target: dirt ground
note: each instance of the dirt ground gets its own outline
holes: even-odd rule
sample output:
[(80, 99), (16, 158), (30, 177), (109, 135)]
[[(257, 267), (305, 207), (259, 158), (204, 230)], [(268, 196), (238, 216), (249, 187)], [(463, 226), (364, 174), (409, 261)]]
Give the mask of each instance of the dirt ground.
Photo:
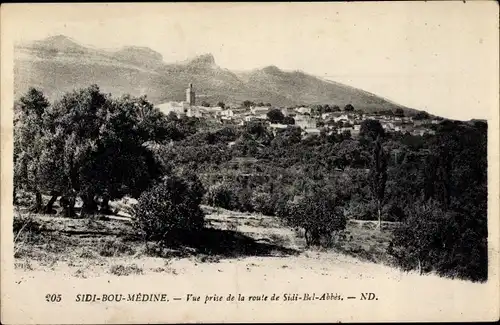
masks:
[[(130, 219), (123, 217), (84, 219), (67, 219), (45, 215), (36, 215), (15, 240), (15, 281), (11, 291), (21, 319), (23, 310), (31, 310), (30, 319), (48, 319), (59, 322), (74, 323), (74, 319), (85, 319), (86, 323), (143, 322), (200, 321), (192, 316), (194, 305), (187, 303), (169, 304), (170, 308), (158, 305), (156, 310), (168, 308), (168, 314), (151, 313), (155, 305), (147, 304), (119, 305), (111, 303), (79, 305), (73, 310), (75, 314), (64, 313), (66, 304), (52, 304), (35, 310), (31, 307), (41, 303), (47, 293), (62, 292), (66, 302), (75, 303), (76, 293), (163, 293), (184, 299), (188, 293), (199, 294), (204, 299), (215, 294), (274, 295), (315, 293), (322, 294), (327, 293), (358, 296), (362, 293), (371, 292), (381, 297), (379, 301), (368, 304), (358, 298), (338, 304), (334, 302), (302, 304), (287, 302), (276, 304), (251, 303), (231, 305), (198, 304), (204, 321), (219, 322), (228, 317), (230, 310), (241, 319), (264, 322), (271, 319), (285, 321), (308, 321), (313, 314), (318, 321), (352, 320), (356, 311), (356, 320), (361, 321), (408, 319), (433, 321), (446, 319), (455, 321), (464, 320), (462, 312), (470, 309), (471, 302), (494, 296), (493, 286), (454, 279), (443, 278), (433, 274), (420, 275), (415, 272), (406, 272), (391, 266), (391, 262), (385, 251), (395, 224), (385, 223), (381, 232), (377, 230), (373, 222), (349, 221), (347, 235), (327, 249), (306, 248), (302, 232), (284, 226), (274, 217), (205, 208), (208, 229), (195, 238), (184, 238), (180, 246), (165, 248), (153, 243), (145, 243), (134, 236)], [(491, 312), (491, 304), (482, 304), (467, 319), (476, 320)]]
[(188, 238), (179, 248), (165, 248), (152, 242), (146, 243), (134, 236), (131, 219), (126, 216), (100, 217), (89, 219), (68, 219), (51, 215), (31, 215), (33, 222), (22, 230), (16, 238), (15, 249), (15, 271), (21, 277), (40, 272), (48, 272), (83, 278), (96, 277), (103, 275), (128, 276), (132, 275), (165, 274), (180, 276), (184, 274), (232, 272), (234, 268), (251, 273), (273, 274), (277, 272), (290, 271), (309, 277), (312, 273), (322, 276), (345, 278), (373, 278), (379, 276), (398, 279), (409, 274), (389, 266), (390, 260), (385, 252), (394, 224), (385, 223), (382, 231), (376, 230), (373, 222), (349, 221), (346, 237), (333, 243), (331, 249), (306, 249), (302, 231), (287, 227), (274, 217), (203, 207), (206, 212), (207, 230), (198, 238)]

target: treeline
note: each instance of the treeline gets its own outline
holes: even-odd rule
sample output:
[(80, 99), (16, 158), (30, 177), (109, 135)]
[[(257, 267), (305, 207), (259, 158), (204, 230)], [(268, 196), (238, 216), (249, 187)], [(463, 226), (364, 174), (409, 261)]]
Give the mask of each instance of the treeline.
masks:
[[(262, 123), (252, 122), (242, 126), (215, 127), (203, 120), (163, 115), (144, 98), (123, 97), (115, 98), (101, 93), (95, 85), (66, 95), (51, 105), (38, 90), (32, 89), (15, 104), (15, 191), (23, 190), (34, 194), (34, 211), (51, 212), (55, 201), (59, 196), (63, 213), (70, 217), (75, 216), (74, 205), (76, 196), (83, 201), (82, 215), (109, 212), (109, 201), (126, 196), (139, 198), (136, 213), (138, 228), (148, 238), (164, 237), (171, 229), (198, 229), (203, 226), (203, 217), (198, 205), (203, 202), (228, 209), (276, 215), (295, 227), (304, 227), (308, 244), (318, 244), (322, 234), (344, 229), (347, 218), (372, 220), (401, 222), (389, 249), (398, 265), (404, 268), (481, 280), (487, 279), (487, 125), (482, 122), (465, 123), (445, 120), (434, 126), (436, 134), (420, 136), (398, 133), (385, 133), (379, 122), (367, 119), (362, 125), (359, 138), (352, 138), (349, 133), (302, 137), (300, 128), (291, 125), (274, 133)], [(42, 201), (42, 193), (53, 197), (45, 205)]]
[[(121, 198), (125, 196), (137, 197), (165, 174), (163, 167), (154, 156), (152, 149), (156, 143), (179, 140), (196, 131), (196, 127), (191, 123), (180, 123), (168, 120), (143, 97), (135, 99), (127, 95), (117, 99), (102, 93), (96, 85), (66, 94), (58, 101), (51, 105), (39, 90), (32, 89), (15, 104), (14, 138), (14, 193), (21, 189), (35, 194), (34, 212), (53, 213), (53, 205), (58, 197), (62, 196), (61, 204), (65, 215), (72, 218), (75, 214), (74, 208), (76, 196), (83, 201), (82, 214), (89, 214), (98, 211), (109, 212), (109, 201)], [(42, 193), (53, 196), (46, 205), (42, 205)]]

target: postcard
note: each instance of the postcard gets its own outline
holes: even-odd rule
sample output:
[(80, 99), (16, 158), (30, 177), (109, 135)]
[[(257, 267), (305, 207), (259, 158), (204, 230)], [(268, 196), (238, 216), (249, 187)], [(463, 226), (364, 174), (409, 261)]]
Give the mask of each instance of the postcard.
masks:
[(492, 1), (280, 3), (154, 3), (4, 4), (1, 8), (1, 315), (2, 324), (92, 324), (177, 323), (494, 321), (499, 319), (499, 38), (498, 5)]

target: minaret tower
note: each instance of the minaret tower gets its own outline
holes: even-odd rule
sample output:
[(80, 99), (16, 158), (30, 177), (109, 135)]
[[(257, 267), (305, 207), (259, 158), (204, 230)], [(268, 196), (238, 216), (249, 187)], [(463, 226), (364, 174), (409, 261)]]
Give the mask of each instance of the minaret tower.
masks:
[(190, 106), (194, 106), (196, 105), (195, 100), (195, 91), (194, 91), (192, 83), (190, 83), (188, 88), (186, 90), (186, 101)]

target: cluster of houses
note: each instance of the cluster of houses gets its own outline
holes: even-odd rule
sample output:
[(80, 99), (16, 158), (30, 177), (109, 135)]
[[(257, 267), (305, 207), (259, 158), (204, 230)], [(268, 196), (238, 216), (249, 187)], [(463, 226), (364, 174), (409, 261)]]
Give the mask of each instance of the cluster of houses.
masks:
[(270, 123), (268, 117), (269, 111), (273, 109), (279, 109), (285, 117), (290, 117), (294, 119), (294, 125), (300, 127), (304, 136), (316, 134), (319, 135), (322, 130), (328, 134), (336, 133), (340, 134), (348, 132), (355, 137), (359, 134), (363, 120), (370, 119), (374, 119), (379, 121), (384, 129), (389, 132), (400, 132), (404, 133), (408, 132), (414, 135), (423, 135), (427, 133), (433, 133), (433, 131), (424, 125), (427, 123), (440, 123), (436, 120), (415, 120), (409, 116), (400, 116), (377, 114), (373, 114), (354, 112), (332, 112), (320, 114), (315, 114), (310, 107), (305, 106), (292, 108), (283, 108), (268, 106), (257, 106), (233, 108), (218, 107), (209, 107), (196, 105), (196, 96), (191, 83), (186, 90), (186, 101), (182, 102), (168, 102), (156, 106), (165, 114), (175, 113), (178, 117), (183, 116), (202, 118), (208, 119), (222, 124), (243, 125), (248, 122), (253, 121), (261, 121), (267, 123), (269, 128), (275, 132), (279, 129), (288, 128), (287, 124)]

